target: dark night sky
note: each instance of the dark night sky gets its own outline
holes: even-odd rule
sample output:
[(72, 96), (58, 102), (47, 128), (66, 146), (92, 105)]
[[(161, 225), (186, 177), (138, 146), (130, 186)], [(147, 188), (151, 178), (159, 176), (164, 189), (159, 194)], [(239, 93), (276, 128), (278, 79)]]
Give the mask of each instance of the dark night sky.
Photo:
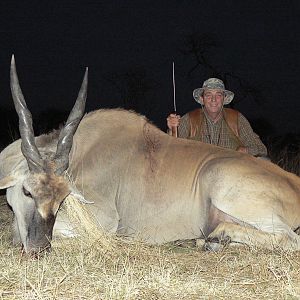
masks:
[[(183, 47), (184, 38), (191, 33), (206, 34), (216, 41), (217, 47), (208, 50), (207, 59), (223, 72), (231, 72), (260, 89), (261, 94), (259, 104), (249, 97), (233, 106), (251, 120), (262, 119), (273, 127), (272, 133), (300, 132), (300, 91), (299, 87), (300, 73), (300, 38), (299, 31), (300, 1), (203, 1), (199, 0), (165, 1), (109, 1), (51, 1), (47, 3), (43, 1), (1, 1), (0, 8), (0, 107), (7, 107), (12, 105), (9, 86), (9, 68), (11, 53), (15, 54), (18, 73), (22, 89), (29, 107), (35, 115), (52, 107), (68, 111), (75, 100), (84, 72), (85, 65), (89, 67), (89, 93), (87, 103), (87, 111), (97, 108), (118, 107), (123, 105), (121, 96), (105, 78), (110, 74), (119, 74), (131, 69), (146, 69), (146, 77), (153, 88), (137, 103), (138, 110), (163, 129), (167, 114), (173, 109), (172, 80), (172, 60), (176, 62), (177, 111), (182, 114), (197, 106), (192, 97), (192, 90), (200, 86), (210, 75), (208, 70), (200, 69), (188, 78), (185, 73), (194, 65), (193, 56), (185, 56), (180, 51)], [(229, 82), (227, 88), (237, 92), (234, 82)]]

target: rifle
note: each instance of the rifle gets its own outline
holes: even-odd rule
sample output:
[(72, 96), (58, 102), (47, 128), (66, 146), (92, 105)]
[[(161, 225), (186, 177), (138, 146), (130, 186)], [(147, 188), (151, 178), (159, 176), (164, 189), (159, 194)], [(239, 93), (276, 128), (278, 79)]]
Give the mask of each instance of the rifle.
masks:
[[(173, 104), (174, 112), (176, 115), (176, 93), (175, 76), (175, 65), (173, 61), (173, 70), (172, 74), (173, 82)], [(172, 131), (171, 129), (172, 136), (177, 137), (178, 137), (178, 127), (176, 126), (172, 126)]]

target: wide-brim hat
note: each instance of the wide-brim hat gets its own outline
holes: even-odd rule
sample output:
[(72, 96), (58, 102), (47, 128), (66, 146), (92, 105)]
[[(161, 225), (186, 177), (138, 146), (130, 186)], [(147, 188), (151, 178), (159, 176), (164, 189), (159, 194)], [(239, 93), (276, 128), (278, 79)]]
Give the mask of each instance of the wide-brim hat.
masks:
[(224, 85), (223, 81), (217, 78), (210, 78), (205, 81), (204, 82), (202, 88), (198, 88), (193, 91), (193, 96), (196, 101), (202, 105), (204, 104), (201, 98), (205, 89), (218, 89), (223, 91), (225, 96), (223, 105), (229, 104), (232, 101), (234, 97), (234, 93), (230, 91), (225, 89), (225, 85)]

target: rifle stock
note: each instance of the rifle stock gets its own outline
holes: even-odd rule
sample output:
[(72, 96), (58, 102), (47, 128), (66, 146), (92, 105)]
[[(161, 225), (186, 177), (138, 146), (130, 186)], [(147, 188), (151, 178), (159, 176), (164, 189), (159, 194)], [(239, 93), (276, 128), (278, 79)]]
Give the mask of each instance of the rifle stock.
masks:
[(176, 126), (172, 126), (172, 131), (171, 129), (172, 136), (177, 138), (178, 136), (178, 127)]

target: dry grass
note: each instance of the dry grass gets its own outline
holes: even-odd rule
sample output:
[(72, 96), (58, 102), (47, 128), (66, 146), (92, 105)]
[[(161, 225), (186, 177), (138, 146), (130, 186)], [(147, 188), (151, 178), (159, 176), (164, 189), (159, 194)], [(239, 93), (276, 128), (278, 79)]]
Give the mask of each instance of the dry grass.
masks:
[(11, 215), (2, 196), (0, 203), (1, 207), (0, 220), (1, 231), (0, 256), (0, 299), (300, 299), (300, 253), (289, 253), (278, 250), (271, 251), (242, 248), (228, 248), (219, 253), (209, 253), (200, 251), (193, 247), (182, 247), (174, 245), (167, 245), (159, 247), (153, 247), (137, 242), (132, 242), (102, 233), (90, 235), (84, 234), (79, 238), (57, 240), (53, 242), (53, 250), (50, 255), (34, 259), (20, 255), (20, 249), (11, 245), (11, 235), (10, 231)]

